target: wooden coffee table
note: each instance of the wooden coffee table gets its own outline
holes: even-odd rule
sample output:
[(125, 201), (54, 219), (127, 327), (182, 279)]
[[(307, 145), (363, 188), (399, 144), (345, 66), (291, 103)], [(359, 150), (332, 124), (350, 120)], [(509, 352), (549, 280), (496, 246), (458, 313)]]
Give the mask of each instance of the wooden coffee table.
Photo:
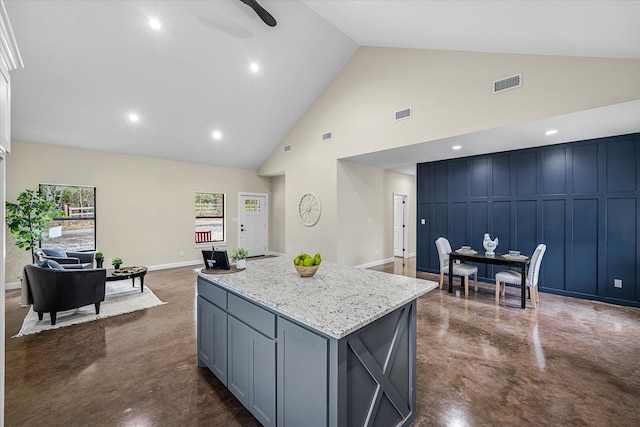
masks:
[(141, 266), (136, 266), (132, 267), (123, 267), (117, 270), (112, 268), (110, 269), (106, 269), (106, 282), (128, 279), (132, 279), (132, 286), (135, 286), (135, 278), (140, 278), (141, 288), (142, 293), (144, 289), (144, 277), (147, 272), (147, 267)]

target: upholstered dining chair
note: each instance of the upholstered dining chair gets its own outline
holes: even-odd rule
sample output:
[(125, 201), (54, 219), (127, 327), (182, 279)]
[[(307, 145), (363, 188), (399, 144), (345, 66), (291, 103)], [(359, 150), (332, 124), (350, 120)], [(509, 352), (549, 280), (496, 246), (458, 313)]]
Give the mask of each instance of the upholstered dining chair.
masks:
[[(536, 308), (539, 301), (537, 284), (538, 282), (539, 272), (543, 256), (546, 250), (546, 244), (539, 244), (532, 255), (526, 279), (526, 286), (529, 287), (530, 297), (533, 308)], [(506, 285), (507, 284), (521, 285), (521, 274), (518, 272), (510, 270), (503, 270), (495, 274), (496, 284), (496, 291), (495, 298), (496, 302), (499, 302), (499, 296), (501, 285), (502, 287), (502, 296), (505, 297)]]
[[(442, 290), (444, 278), (444, 274), (448, 275), (449, 269), (449, 254), (452, 250), (448, 239), (440, 236), (435, 242), (438, 251), (440, 263), (440, 277), (439, 288)], [(464, 283), (465, 295), (468, 295), (469, 276), (474, 275), (474, 288), (477, 292), (477, 274), (478, 268), (469, 264), (459, 263), (453, 263), (453, 274), (461, 277), (461, 281)]]

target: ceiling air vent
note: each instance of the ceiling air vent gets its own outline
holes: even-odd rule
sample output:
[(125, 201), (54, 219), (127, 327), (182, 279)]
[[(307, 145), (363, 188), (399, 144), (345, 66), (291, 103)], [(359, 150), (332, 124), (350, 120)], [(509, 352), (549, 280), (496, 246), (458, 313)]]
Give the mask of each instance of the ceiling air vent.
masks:
[(400, 110), (395, 112), (395, 121), (406, 119), (411, 117), (411, 108), (405, 108), (407, 109)]
[(497, 93), (512, 89), (517, 88), (522, 86), (522, 74), (520, 73), (515, 75), (500, 79), (493, 82), (493, 94)]
[(286, 152), (290, 151), (291, 149), (291, 145), (286, 145), (283, 147), (283, 151)]
[(324, 141), (328, 140), (332, 138), (332, 133), (330, 132), (326, 132), (322, 134), (322, 141)]

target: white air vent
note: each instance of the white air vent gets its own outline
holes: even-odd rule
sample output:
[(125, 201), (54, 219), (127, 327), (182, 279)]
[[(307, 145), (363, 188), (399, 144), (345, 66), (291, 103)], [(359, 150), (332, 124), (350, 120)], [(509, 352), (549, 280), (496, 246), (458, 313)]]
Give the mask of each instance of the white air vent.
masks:
[(405, 108), (407, 109), (400, 110), (395, 112), (395, 121), (406, 119), (411, 117), (411, 108)]
[(332, 133), (330, 132), (326, 132), (322, 134), (322, 140), (324, 141), (328, 140), (332, 138)]
[(517, 88), (522, 86), (522, 74), (520, 73), (515, 75), (500, 79), (493, 82), (493, 93), (497, 93), (512, 89)]
[(291, 149), (291, 145), (286, 145), (283, 147), (283, 151), (286, 152), (290, 151)]

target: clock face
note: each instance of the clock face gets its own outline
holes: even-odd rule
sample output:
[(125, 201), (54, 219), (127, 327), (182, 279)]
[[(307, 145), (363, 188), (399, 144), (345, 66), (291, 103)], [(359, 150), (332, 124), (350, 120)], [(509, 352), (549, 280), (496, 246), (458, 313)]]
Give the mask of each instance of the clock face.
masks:
[(299, 215), (300, 219), (304, 225), (309, 227), (315, 225), (318, 221), (320, 217), (321, 211), (321, 207), (320, 202), (318, 198), (315, 194), (311, 193), (306, 193), (300, 198), (299, 205)]

